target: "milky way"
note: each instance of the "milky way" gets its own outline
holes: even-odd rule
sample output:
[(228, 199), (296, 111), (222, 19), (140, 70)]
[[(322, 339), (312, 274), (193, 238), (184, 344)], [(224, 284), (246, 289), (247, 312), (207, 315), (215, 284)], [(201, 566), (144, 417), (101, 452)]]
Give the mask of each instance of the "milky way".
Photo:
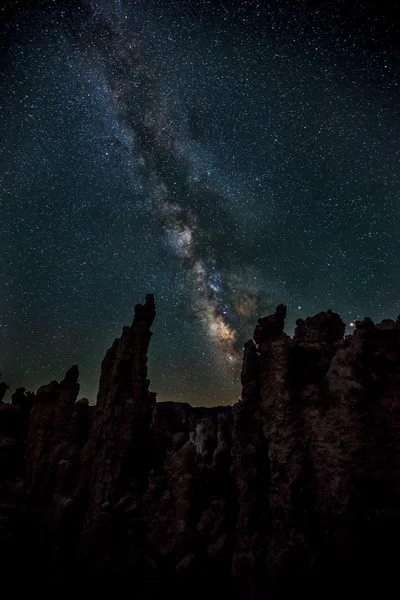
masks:
[[(250, 292), (252, 285), (246, 275), (246, 263), (244, 255), (239, 265), (221, 263), (228, 256), (237, 224), (229, 210), (230, 199), (229, 193), (212, 174), (213, 160), (204, 153), (202, 145), (194, 139), (193, 130), (198, 120), (190, 103), (183, 101), (176, 75), (170, 83), (168, 65), (158, 59), (142, 42), (143, 27), (137, 32), (128, 7), (124, 10), (119, 5), (117, 11), (102, 9), (83, 36), (82, 52), (87, 55), (99, 79), (103, 79), (117, 118), (130, 138), (129, 149), (134, 162), (133, 175), (140, 182), (163, 231), (166, 250), (178, 259), (182, 275), (187, 283), (192, 314), (197, 315), (215, 347), (220, 369), (229, 370), (232, 366), (232, 378), (236, 377), (241, 355), (240, 334), (251, 334), (243, 317), (255, 317), (255, 311), (240, 310), (240, 306), (261, 306), (264, 299), (264, 310), (268, 304), (268, 295), (258, 283), (257, 290)], [(232, 239), (225, 245), (219, 238), (221, 234)]]
[(349, 324), (366, 314), (376, 319), (396, 316), (399, 311), (399, 143), (398, 56), (391, 15), (329, 7), (314, 9), (275, 2), (132, 2), (42, 3), (27, 10), (13, 7), (3, 18), (2, 170), (1, 275), (4, 290), (1, 301), (0, 367), (8, 383), (32, 388), (58, 377), (75, 361), (80, 365), (83, 394), (94, 400), (102, 355), (124, 325), (132, 319), (133, 305), (150, 292), (155, 293), (158, 316), (154, 326), (149, 368), (152, 385), (160, 400), (173, 399), (197, 404), (230, 403), (238, 399), (241, 350), (259, 318), (280, 302), (288, 303), (288, 332), (297, 318), (333, 307)]

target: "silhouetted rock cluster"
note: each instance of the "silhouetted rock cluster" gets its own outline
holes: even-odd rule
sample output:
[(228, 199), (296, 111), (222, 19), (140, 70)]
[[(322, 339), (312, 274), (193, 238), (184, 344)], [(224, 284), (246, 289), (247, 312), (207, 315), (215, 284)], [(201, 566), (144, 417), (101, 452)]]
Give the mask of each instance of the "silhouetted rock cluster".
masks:
[(369, 318), (356, 323), (354, 333), (343, 338), (345, 326), (338, 314), (328, 311), (298, 322), (293, 339), (284, 332), (285, 305), (278, 306), (274, 314), (259, 320), (253, 339), (245, 344), (242, 373), (242, 400), (233, 407), (194, 408), (182, 403), (157, 403), (147, 377), (147, 355), (155, 312), (154, 297), (149, 294), (144, 305), (137, 305), (132, 326), (126, 327), (103, 359), (96, 407), (79, 399), (78, 368), (74, 365), (60, 383), (54, 381), (38, 390), (34, 398), (21, 387), (13, 395), (11, 404), (0, 403), (0, 537), (4, 582), (11, 580), (15, 594), (26, 586), (30, 591), (129, 594), (136, 598), (185, 597), (286, 598), (294, 594), (322, 598), (368, 593), (382, 594), (396, 583), (400, 526), (400, 319), (375, 325)]

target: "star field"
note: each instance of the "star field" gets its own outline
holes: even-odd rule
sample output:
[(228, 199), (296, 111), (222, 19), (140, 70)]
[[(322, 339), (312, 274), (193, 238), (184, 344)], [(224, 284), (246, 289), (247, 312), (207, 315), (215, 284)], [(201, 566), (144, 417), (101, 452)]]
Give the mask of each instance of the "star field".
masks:
[(281, 302), (288, 304), (287, 332), (292, 332), (295, 320), (332, 307), (349, 323), (368, 314), (372, 319), (393, 318), (399, 313), (400, 271), (399, 161), (400, 153), (398, 21), (394, 12), (372, 2), (318, 3), (175, 1), (128, 0), (124, 2), (48, 2), (4, 5), (1, 25), (1, 104), (0, 335), (0, 370), (9, 385), (34, 389), (52, 379), (60, 379), (73, 362), (80, 366), (81, 394), (95, 401), (102, 357), (124, 325), (131, 323), (134, 304), (154, 292), (157, 310), (149, 356), (149, 375), (159, 400), (176, 400), (199, 404), (232, 403), (238, 399), (241, 350), (259, 318)]

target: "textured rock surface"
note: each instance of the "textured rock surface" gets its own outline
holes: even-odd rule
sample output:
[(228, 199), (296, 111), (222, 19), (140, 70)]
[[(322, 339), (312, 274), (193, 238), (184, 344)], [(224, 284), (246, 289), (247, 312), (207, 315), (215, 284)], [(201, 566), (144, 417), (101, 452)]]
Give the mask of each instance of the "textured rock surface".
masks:
[[(90, 407), (86, 399), (77, 400), (79, 390), (77, 366), (70, 368), (63, 381), (41, 387), (34, 398), (21, 387), (13, 395), (11, 404), (0, 403), (0, 541), (5, 578), (10, 578), (16, 591), (26, 585), (30, 590), (103, 592), (124, 593), (128, 588), (135, 598), (155, 598), (173, 593), (174, 597), (232, 596), (240, 598), (282, 598), (305, 593), (310, 597), (333, 597), (363, 593), (381, 594), (396, 581), (400, 527), (400, 320), (374, 324), (369, 318), (356, 323), (354, 334), (343, 338), (345, 325), (332, 310), (298, 322), (293, 339), (283, 332), (287, 307), (280, 305), (274, 314), (259, 320), (253, 339), (245, 344), (242, 373), (242, 401), (232, 407), (194, 408), (182, 403), (156, 403), (147, 378), (147, 355), (155, 313), (154, 300), (149, 294), (144, 305), (136, 305), (134, 321), (108, 351), (102, 365), (97, 406)], [(26, 578), (17, 577), (23, 564)]]

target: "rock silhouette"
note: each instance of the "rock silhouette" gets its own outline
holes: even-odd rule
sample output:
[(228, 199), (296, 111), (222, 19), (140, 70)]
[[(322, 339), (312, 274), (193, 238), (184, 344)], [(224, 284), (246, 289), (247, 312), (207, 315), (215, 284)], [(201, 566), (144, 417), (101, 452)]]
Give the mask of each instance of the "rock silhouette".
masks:
[(53, 381), (39, 389), (34, 398), (19, 387), (10, 404), (0, 404), (0, 537), (4, 585), (12, 584), (13, 593), (27, 589), (40, 592), (129, 593), (135, 598), (186, 597), (283, 598), (306, 594), (310, 597), (336, 597), (340, 594), (383, 593), (397, 582), (398, 542), (400, 531), (400, 321), (385, 320), (375, 325), (369, 318), (356, 323), (354, 333), (343, 338), (345, 326), (339, 315), (329, 310), (298, 322), (293, 338), (284, 333), (285, 305), (278, 306), (274, 314), (258, 320), (253, 339), (245, 344), (242, 373), (242, 400), (233, 407), (195, 408), (183, 403), (156, 402), (156, 395), (148, 390), (147, 356), (155, 313), (154, 297), (148, 294), (144, 305), (136, 305), (133, 323), (116, 339), (103, 360), (96, 406), (90, 406), (86, 399), (79, 400), (78, 368), (74, 365), (60, 383)]
[[(2, 402), (5, 395), (7, 391), (8, 388), (9, 390), (9, 386), (3, 381), (4, 382), (0, 382), (0, 402)], [(1, 372), (0, 374), (0, 379), (1, 377)]]

